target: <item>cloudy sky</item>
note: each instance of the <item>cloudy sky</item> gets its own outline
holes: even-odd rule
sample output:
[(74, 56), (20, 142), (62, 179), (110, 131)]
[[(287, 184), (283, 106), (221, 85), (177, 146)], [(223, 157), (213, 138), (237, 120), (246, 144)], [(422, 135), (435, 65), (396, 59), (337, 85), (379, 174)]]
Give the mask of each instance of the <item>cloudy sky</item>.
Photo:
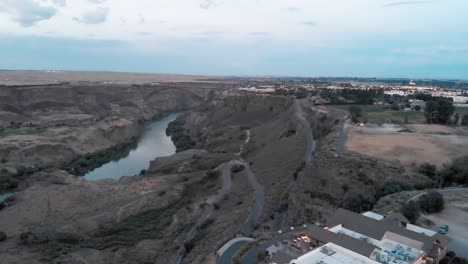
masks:
[(235, 75), (350, 76), (405, 77), (412, 78), (468, 78), (468, 0), (399, 1), (395, 0), (0, 0), (0, 69), (33, 69), (90, 70)]

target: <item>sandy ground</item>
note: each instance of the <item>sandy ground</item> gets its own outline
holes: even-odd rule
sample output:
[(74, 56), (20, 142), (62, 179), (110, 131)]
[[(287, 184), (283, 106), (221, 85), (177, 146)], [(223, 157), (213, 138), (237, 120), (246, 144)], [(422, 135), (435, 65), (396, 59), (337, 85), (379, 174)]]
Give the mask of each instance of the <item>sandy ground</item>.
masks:
[[(397, 160), (404, 164), (408, 165), (414, 162), (419, 163), (424, 162), (428, 162), (440, 165), (450, 162), (453, 158), (465, 155), (468, 155), (468, 137), (453, 135), (439, 135), (442, 133), (452, 133), (453, 129), (449, 127), (440, 126), (418, 125), (411, 129), (419, 132), (413, 133), (396, 132), (394, 127), (353, 127), (349, 129), (347, 145), (348, 150), (391, 161)], [(440, 134), (428, 134), (430, 133), (438, 133)]]

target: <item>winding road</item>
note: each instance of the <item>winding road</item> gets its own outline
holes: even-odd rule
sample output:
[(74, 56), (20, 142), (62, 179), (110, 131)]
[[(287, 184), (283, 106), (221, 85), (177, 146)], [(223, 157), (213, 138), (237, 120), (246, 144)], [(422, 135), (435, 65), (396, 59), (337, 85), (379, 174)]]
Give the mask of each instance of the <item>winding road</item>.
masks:
[(415, 201), (425, 194), (429, 193), (430, 191), (434, 191), (438, 192), (442, 194), (451, 193), (468, 192), (468, 188), (448, 188), (446, 189), (435, 189), (420, 193), (408, 199), (406, 203), (410, 202), (411, 201)]
[(347, 119), (344, 124), (340, 135), (338, 148), (337, 151), (337, 156), (339, 156), (344, 155), (342, 154), (346, 152), (346, 142), (348, 135), (349, 128), (350, 124), (350, 121), (351, 120)]
[[(250, 139), (250, 132), (247, 133), (248, 137), (244, 145), (242, 146), (238, 156), (242, 163), (245, 167), (244, 172), (255, 191), (255, 203), (250, 212), (250, 215), (246, 222), (243, 226), (241, 232), (242, 235), (247, 236), (253, 232), (255, 225), (258, 221), (261, 214), (264, 200), (264, 188), (257, 180), (248, 163), (242, 161), (241, 154), (243, 149)], [(296, 99), (294, 103), (295, 105), (295, 114), (298, 119), (306, 131), (306, 136), (307, 144), (306, 151), (304, 155), (304, 161), (307, 162), (311, 161), (316, 147), (311, 127), (304, 114), (300, 100)], [(232, 258), (242, 246), (248, 243), (244, 241), (237, 241), (239, 237), (233, 239), (225, 244), (221, 249), (217, 251), (218, 257), (218, 264), (231, 264), (231, 260)], [(255, 254), (249, 251), (251, 255), (245, 256), (245, 263), (251, 263), (248, 261), (254, 261), (255, 264), (256, 256), (251, 254)], [(241, 238), (246, 238), (242, 236)]]
[(315, 151), (316, 144), (314, 140), (312, 131), (311, 127), (309, 123), (305, 117), (300, 100), (296, 99), (295, 102), (295, 109), (296, 115), (306, 130), (307, 147), (304, 156), (304, 160), (307, 162), (311, 161), (312, 159), (313, 152)]
[(250, 235), (253, 231), (255, 226), (258, 222), (259, 218), (261, 214), (265, 195), (263, 187), (257, 180), (248, 163), (244, 163), (245, 168), (244, 170), (245, 174), (255, 191), (255, 203), (253, 207), (250, 212), (250, 215), (243, 227), (241, 232), (245, 236)]
[[(218, 263), (223, 263), (230, 264), (232, 256), (244, 245), (253, 240), (252, 238), (245, 237), (251, 234), (262, 213), (264, 197), (264, 188), (257, 180), (256, 176), (252, 171), (249, 164), (243, 160), (241, 156), (243, 151), (250, 140), (250, 131), (246, 129), (246, 140), (241, 144), (239, 152), (234, 154), (236, 158), (230, 161), (221, 165), (218, 169), (222, 170), (223, 187), (216, 197), (215, 201), (203, 214), (186, 235), (184, 243), (192, 241), (196, 236), (200, 226), (208, 220), (212, 215), (214, 211), (214, 204), (222, 202), (223, 198), (230, 193), (232, 185), (232, 172), (231, 170), (234, 165), (244, 165), (244, 173), (255, 192), (255, 202), (252, 208), (251, 208), (249, 217), (243, 226), (242, 229), (237, 237), (229, 241), (218, 250), (217, 253), (219, 257)], [(174, 264), (180, 264), (183, 258), (183, 257), (179, 251), (174, 258)]]

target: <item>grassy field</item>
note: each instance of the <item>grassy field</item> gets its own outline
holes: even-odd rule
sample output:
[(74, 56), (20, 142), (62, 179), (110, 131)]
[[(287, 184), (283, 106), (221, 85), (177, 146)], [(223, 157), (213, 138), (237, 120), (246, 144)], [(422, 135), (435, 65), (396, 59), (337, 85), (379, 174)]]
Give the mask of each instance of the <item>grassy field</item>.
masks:
[[(400, 111), (396, 111), (391, 109), (387, 106), (375, 105), (356, 105), (362, 108), (362, 117), (359, 118), (360, 122), (363, 122), (367, 118), (368, 123), (384, 124), (382, 123), (404, 124), (405, 114), (409, 115), (408, 116), (408, 124), (422, 124), (427, 123), (423, 111), (410, 111), (406, 112)], [(468, 107), (456, 107), (456, 112), (459, 112), (460, 120), (463, 115), (468, 115)], [(339, 109), (348, 110), (351, 105), (333, 105), (331, 106)]]

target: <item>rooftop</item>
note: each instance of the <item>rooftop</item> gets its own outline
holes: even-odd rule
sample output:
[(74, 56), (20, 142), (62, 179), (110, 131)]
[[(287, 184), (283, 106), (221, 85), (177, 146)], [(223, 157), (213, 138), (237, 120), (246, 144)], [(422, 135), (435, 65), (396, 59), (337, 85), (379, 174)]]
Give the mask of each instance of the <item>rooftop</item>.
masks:
[(328, 243), (296, 259), (291, 261), (290, 264), (355, 264), (378, 264), (378, 262), (365, 257), (347, 249), (332, 243)]
[(377, 240), (355, 232), (338, 225), (330, 229), (330, 231), (336, 233), (349, 236), (354, 238), (360, 240), (364, 241), (381, 249), (382, 250), (374, 252), (370, 258), (374, 259), (382, 263), (391, 263), (408, 264), (412, 263), (417, 259), (424, 255), (424, 251), (405, 245), (399, 243), (390, 239)]
[(400, 226), (384, 221), (377, 220), (373, 218), (362, 215), (343, 209), (338, 209), (333, 216), (328, 220), (327, 224), (332, 227), (342, 225), (342, 227), (376, 240), (381, 241), (390, 234), (392, 234), (393, 240), (400, 242), (398, 238), (403, 238), (408, 241), (412, 241), (411, 245), (415, 248), (423, 251), (430, 256), (433, 257), (437, 254), (439, 247), (447, 247), (448, 241), (446, 237), (439, 234), (435, 234), (432, 236), (428, 236), (424, 234), (407, 229), (404, 225)]

